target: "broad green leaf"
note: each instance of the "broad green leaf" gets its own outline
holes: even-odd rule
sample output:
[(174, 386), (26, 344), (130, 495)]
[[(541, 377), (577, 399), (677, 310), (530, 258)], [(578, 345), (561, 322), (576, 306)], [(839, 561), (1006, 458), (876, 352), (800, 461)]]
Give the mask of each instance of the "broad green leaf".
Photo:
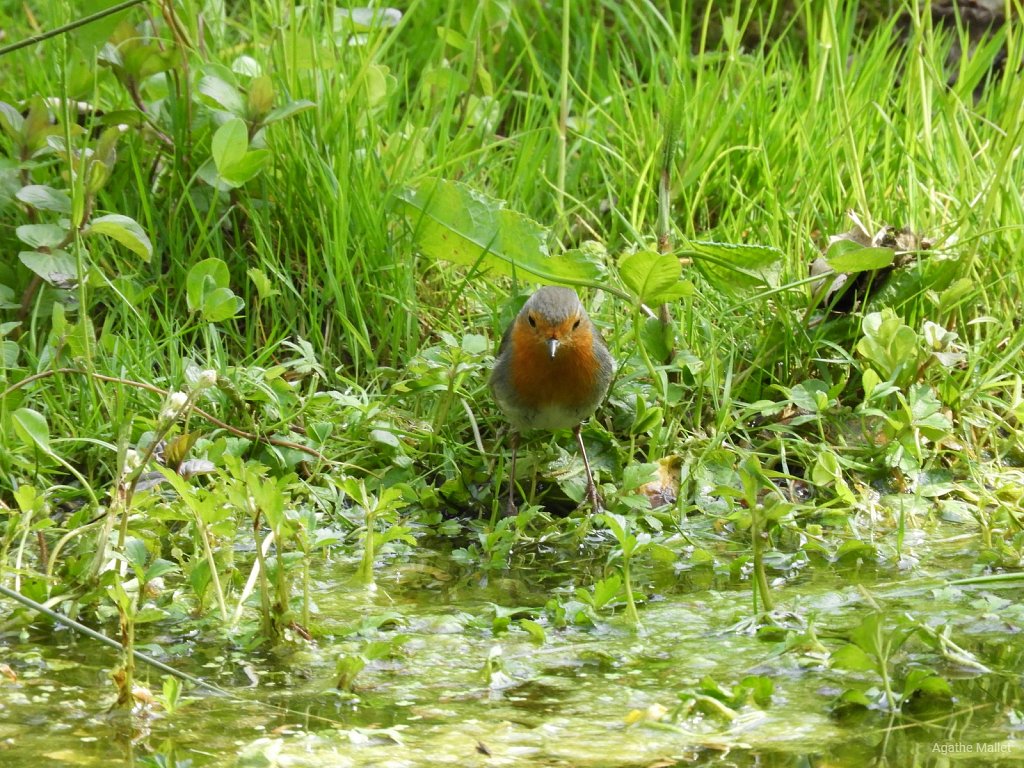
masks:
[(24, 119), (19, 110), (6, 102), (0, 101), (0, 127), (8, 136), (11, 140), (17, 140), (21, 135), (24, 123)]
[(795, 406), (811, 413), (820, 413), (826, 409), (829, 402), (828, 387), (823, 381), (816, 379), (809, 379), (799, 383), (789, 391), (790, 399)]
[(28, 224), (19, 226), (14, 230), (19, 240), (33, 248), (55, 248), (63, 243), (68, 233), (67, 228), (52, 224)]
[(205, 101), (214, 107), (218, 107), (237, 116), (245, 114), (245, 102), (241, 94), (235, 86), (214, 75), (206, 75), (199, 80), (198, 91)]
[(713, 285), (720, 291), (731, 294), (739, 291), (777, 286), (778, 272), (783, 255), (782, 251), (772, 246), (695, 241), (690, 243), (691, 250), (686, 253), (693, 258), (694, 264), (708, 280)]
[(133, 618), (135, 624), (141, 624), (165, 620), (168, 616), (168, 612), (160, 608), (153, 606), (148, 606), (140, 609)]
[(398, 193), (413, 229), (417, 246), (424, 255), (472, 267), (493, 274), (512, 276), (549, 284), (565, 283), (603, 287), (598, 281), (602, 269), (581, 251), (557, 257), (549, 256), (547, 244), (548, 230), (529, 218), (504, 208), (504, 203), (484, 195), (461, 183), (432, 179)]
[(454, 29), (446, 27), (437, 27), (437, 35), (443, 40), (445, 44), (454, 48), (460, 51), (467, 51), (471, 50), (472, 46), (464, 35)]
[(540, 645), (546, 644), (546, 633), (544, 627), (540, 624), (533, 620), (524, 618), (517, 621), (518, 626), (529, 634), (532, 641)]
[(822, 448), (819, 453), (816, 461), (812, 468), (811, 477), (812, 482), (817, 485), (824, 486), (842, 477), (841, 470), (836, 456), (832, 451), (827, 448)]
[(664, 324), (659, 317), (646, 317), (640, 335), (642, 344), (650, 357), (654, 360), (660, 362), (668, 359), (675, 337), (675, 327), (671, 324)]
[(0, 341), (0, 365), (9, 370), (18, 366), (18, 360), (20, 348), (17, 342), (10, 340)]
[(19, 252), (19, 258), (23, 264), (49, 284), (59, 288), (67, 288), (77, 280), (77, 266), (75, 261), (67, 252), (58, 249), (50, 252), (30, 251)]
[(219, 127), (213, 137), (211, 145), (211, 153), (219, 174), (224, 176), (244, 158), (248, 150), (248, 134), (245, 122), (238, 118), (232, 118)]
[(33, 409), (22, 407), (13, 412), (12, 419), (15, 432), (24, 444), (37, 447), (47, 453), (52, 453), (49, 443), (49, 433), (47, 421), (43, 415)]
[(694, 288), (690, 282), (681, 280), (681, 266), (678, 258), (670, 254), (660, 254), (650, 251), (642, 251), (628, 255), (619, 265), (619, 275), (639, 304), (656, 305), (672, 301), (692, 294)]
[(870, 612), (865, 615), (860, 624), (851, 631), (851, 641), (866, 653), (880, 659), (885, 659), (887, 655), (885, 648), (884, 629), (881, 615), (876, 612)]
[(107, 236), (113, 239), (141, 257), (148, 263), (152, 255), (152, 244), (142, 227), (132, 218), (119, 214), (108, 214), (91, 220), (87, 233), (92, 234), (99, 234)]
[(870, 398), (872, 394), (881, 382), (879, 375), (875, 372), (873, 368), (868, 367), (864, 369), (862, 376), (862, 386), (864, 393), (864, 401), (867, 402)]
[[(364, 70), (363, 81), (367, 99), (367, 107), (374, 108), (383, 103), (387, 95), (389, 82), (387, 68), (377, 64), (371, 64)], [(389, 79), (393, 81), (394, 77)]]
[(264, 149), (249, 151), (232, 165), (219, 170), (222, 180), (234, 187), (242, 186), (261, 172), (271, 158), (271, 151)]
[(262, 125), (268, 125), (272, 123), (286, 119), (292, 116), (316, 108), (315, 102), (303, 99), (289, 102), (283, 105), (270, 110), (262, 120)]
[(27, 484), (22, 484), (14, 493), (14, 497), (20, 510), (24, 513), (34, 513), (41, 504), (43, 498), (39, 492), (34, 486)]
[[(768, 677), (759, 675), (748, 675), (742, 679), (737, 687), (748, 690), (755, 703), (762, 708), (770, 705), (774, 689), (774, 683), (772, 679)], [(742, 701), (736, 701), (738, 705), (746, 703)]]
[(71, 198), (66, 191), (45, 185), (29, 185), (19, 189), (15, 195), (18, 200), (40, 210), (50, 211), (65, 214), (71, 214)]
[(835, 558), (837, 562), (850, 562), (858, 560), (873, 560), (877, 558), (877, 552), (875, 547), (871, 543), (856, 539), (850, 539), (842, 543), (836, 551)]
[(839, 717), (846, 713), (862, 709), (867, 709), (871, 707), (873, 703), (871, 699), (862, 691), (852, 689), (848, 689), (841, 694), (833, 703), (832, 707), (833, 715)]
[[(189, 271), (186, 280), (186, 295), (189, 311), (196, 312), (202, 310), (204, 294), (209, 290), (216, 288), (228, 287), (230, 276), (228, 268), (224, 260), (214, 257), (196, 263)], [(211, 281), (209, 289), (207, 286), (207, 278)]]
[(663, 563), (675, 563), (679, 558), (678, 554), (673, 550), (663, 544), (657, 543), (653, 543), (647, 548), (647, 552), (653, 561)]
[(401, 446), (399, 439), (390, 431), (382, 429), (375, 429), (370, 431), (369, 437), (372, 441), (389, 447), (398, 450)]
[(896, 253), (894, 249), (885, 247), (867, 247), (850, 240), (843, 239), (833, 242), (826, 254), (826, 260), (834, 271), (846, 273), (853, 273), (881, 269), (889, 266), (893, 263)]
[(908, 672), (904, 685), (902, 696), (904, 701), (916, 693), (924, 697), (948, 699), (952, 697), (952, 691), (947, 680), (930, 670), (915, 668)]
[(594, 607), (600, 609), (618, 596), (622, 587), (622, 578), (618, 573), (614, 573), (606, 579), (599, 580), (595, 583), (593, 591), (593, 601)]
[(159, 558), (157, 558), (149, 566), (145, 573), (145, 581), (147, 582), (171, 572), (178, 570), (179, 566), (174, 562)]
[(830, 655), (830, 665), (834, 668), (856, 671), (877, 671), (877, 662), (855, 644), (847, 644)]
[(219, 322), (233, 317), (240, 313), (244, 305), (244, 301), (239, 297), (235, 296), (229, 288), (217, 288), (203, 296), (202, 317), (209, 322)]
[(124, 554), (129, 563), (140, 573), (144, 572), (143, 570), (149, 558), (149, 552), (143, 540), (134, 537), (130, 537), (125, 541)]
[(916, 373), (920, 352), (919, 335), (903, 322), (892, 309), (887, 308), (879, 312), (867, 313), (862, 322), (863, 337), (857, 344), (856, 349), (886, 381), (899, 374), (896, 384), (907, 385)]
[(616, 539), (621, 543), (626, 536), (628, 531), (628, 524), (623, 516), (615, 513), (605, 512), (595, 519), (595, 522), (602, 524), (611, 530)]

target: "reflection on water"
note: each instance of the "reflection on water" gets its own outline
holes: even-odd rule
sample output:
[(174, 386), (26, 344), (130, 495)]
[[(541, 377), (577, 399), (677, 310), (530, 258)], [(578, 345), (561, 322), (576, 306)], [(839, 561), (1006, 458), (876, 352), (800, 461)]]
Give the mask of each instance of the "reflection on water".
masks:
[[(1024, 667), (1024, 646), (1013, 588), (947, 587), (941, 575), (924, 564), (941, 560), (943, 572), (959, 575), (970, 565), (944, 552), (918, 553), (922, 566), (909, 574), (878, 565), (846, 570), (828, 565), (799, 569), (781, 561), (776, 577), (777, 627), (772, 632), (752, 633), (750, 584), (741, 572), (677, 563), (645, 564), (636, 575), (643, 627), (635, 634), (613, 610), (594, 613), (595, 621), (572, 622), (577, 590), (606, 575), (607, 548), (524, 547), (512, 553), (507, 570), (462, 567), (450, 552), (420, 548), (412, 561), (387, 563), (379, 572), (379, 589), (371, 595), (350, 585), (336, 564), (316, 574), (318, 644), (258, 655), (233, 646), (231, 638), (175, 637), (171, 626), (145, 627), (171, 664), (238, 692), (243, 701), (199, 694), (171, 716), (159, 713), (131, 719), (104, 714), (114, 697), (107, 679), (115, 655), (86, 641), (38, 625), (26, 644), (11, 634), (3, 639), (3, 660), (17, 677), (0, 683), (0, 766), (30, 766), (231, 765), (507, 765), (640, 766), (702, 763), (741, 766), (880, 765), (1022, 765), (1024, 757), (1020, 672)], [(892, 661), (896, 677), (915, 666), (933, 668), (951, 683), (954, 701), (899, 716), (864, 709), (833, 717), (831, 704), (845, 688), (869, 689), (879, 683), (871, 674), (830, 670), (820, 649), (836, 650), (869, 608), (867, 595), (894, 616), (906, 613), (939, 633), (945, 625), (958, 646), (992, 670), (988, 675), (940, 655), (927, 643), (910, 640)], [(753, 673), (774, 681), (773, 702), (764, 710), (745, 705), (732, 723), (703, 715), (673, 721), (644, 713), (664, 713), (679, 703), (678, 693), (711, 678), (726, 687)], [(338, 656), (367, 655), (351, 694), (335, 689)], [(569, 612), (564, 627), (551, 623), (553, 598)], [(543, 644), (524, 629), (523, 620), (535, 622), (544, 632)], [(158, 693), (160, 679), (140, 680)]]

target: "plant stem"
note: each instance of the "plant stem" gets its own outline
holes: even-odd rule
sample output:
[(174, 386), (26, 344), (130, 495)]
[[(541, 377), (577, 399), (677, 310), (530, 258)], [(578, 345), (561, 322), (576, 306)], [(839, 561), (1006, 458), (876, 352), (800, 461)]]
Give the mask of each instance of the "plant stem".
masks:
[(627, 604), (627, 613), (631, 622), (634, 627), (640, 626), (640, 620), (636, 606), (633, 591), (631, 580), (631, 557), (624, 555), (622, 568)]

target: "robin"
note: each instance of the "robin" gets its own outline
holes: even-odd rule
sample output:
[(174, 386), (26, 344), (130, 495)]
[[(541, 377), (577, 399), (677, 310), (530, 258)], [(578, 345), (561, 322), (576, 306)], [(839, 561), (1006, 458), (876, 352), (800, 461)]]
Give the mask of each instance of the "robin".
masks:
[(536, 291), (526, 302), (503, 336), (490, 380), (490, 386), (497, 403), (512, 426), (509, 500), (506, 515), (516, 514), (514, 499), (516, 453), (521, 432), (534, 429), (555, 430), (572, 428), (584, 463), (587, 477), (587, 495), (594, 510), (600, 509), (600, 502), (581, 435), (581, 422), (594, 413), (608, 390), (614, 371), (615, 363), (599, 333), (588, 316), (576, 292), (570, 288), (546, 286)]

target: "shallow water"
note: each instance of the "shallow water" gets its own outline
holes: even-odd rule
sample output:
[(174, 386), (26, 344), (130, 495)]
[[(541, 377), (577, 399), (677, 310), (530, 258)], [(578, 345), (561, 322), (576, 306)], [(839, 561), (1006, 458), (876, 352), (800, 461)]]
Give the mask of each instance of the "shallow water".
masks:
[[(351, 586), (352, 562), (321, 563), (315, 570), (315, 644), (272, 654), (247, 652), (224, 639), (175, 636), (173, 626), (146, 627), (170, 664), (236, 692), (241, 701), (191, 691), (189, 702), (175, 713), (129, 718), (104, 714), (114, 697), (107, 676), (117, 654), (67, 632), (36, 623), (26, 637), (4, 636), (0, 658), (17, 677), (0, 681), (0, 765), (7, 767), (168, 765), (217, 766), (426, 766), (430, 765), (631, 766), (694, 764), (749, 766), (867, 765), (1024, 765), (1024, 721), (1020, 681), (1024, 656), (1024, 615), (1017, 586), (949, 586), (946, 581), (970, 574), (977, 557), (977, 541), (952, 525), (907, 537), (917, 564), (903, 570), (883, 564), (843, 569), (827, 563), (775, 574), (776, 632), (751, 633), (751, 582), (706, 568), (648, 564), (636, 573), (642, 626), (635, 632), (619, 612), (601, 611), (595, 624), (556, 628), (545, 621), (543, 606), (554, 594), (567, 604), (575, 587), (600, 578), (609, 546), (604, 542), (582, 554), (576, 549), (525, 545), (514, 552), (512, 567), (496, 573), (459, 566), (450, 553), (424, 547), (380, 565), (376, 591)], [(955, 699), (916, 717), (866, 709), (838, 719), (830, 706), (843, 689), (878, 685), (873, 675), (832, 669), (811, 645), (783, 651), (784, 630), (813, 626), (820, 644), (834, 652), (875, 602), (892, 618), (907, 613), (930, 628), (950, 627), (950, 637), (991, 672), (941, 657), (923, 643), (912, 640), (895, 656), (899, 667), (928, 666), (949, 680)], [(705, 677), (729, 686), (748, 675), (765, 675), (775, 683), (770, 706), (742, 705), (733, 721), (691, 714), (674, 722), (662, 714)], [(349, 695), (336, 690), (335, 661), (340, 655), (364, 652), (368, 640), (393, 642), (395, 654), (367, 662)], [(524, 616), (546, 626), (542, 645), (514, 623)], [(516, 609), (509, 631), (494, 631), (500, 609)], [(159, 692), (160, 677), (140, 666), (140, 682)]]

